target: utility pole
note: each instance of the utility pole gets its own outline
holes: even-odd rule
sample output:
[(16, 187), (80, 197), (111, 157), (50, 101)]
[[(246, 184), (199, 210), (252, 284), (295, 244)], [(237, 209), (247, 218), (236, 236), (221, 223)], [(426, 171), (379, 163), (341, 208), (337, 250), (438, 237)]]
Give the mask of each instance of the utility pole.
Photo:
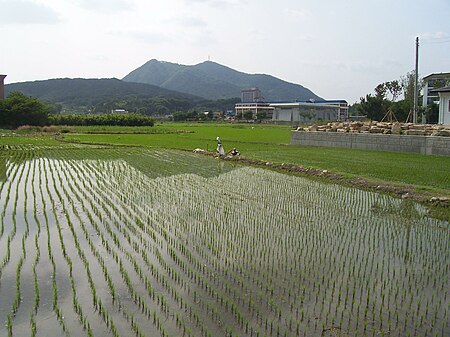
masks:
[(415, 77), (414, 94), (414, 98), (413, 117), (413, 123), (417, 123), (418, 109), (418, 94), (419, 96), (418, 89), (418, 69), (419, 49), (419, 37), (416, 37), (416, 49), (415, 68)]

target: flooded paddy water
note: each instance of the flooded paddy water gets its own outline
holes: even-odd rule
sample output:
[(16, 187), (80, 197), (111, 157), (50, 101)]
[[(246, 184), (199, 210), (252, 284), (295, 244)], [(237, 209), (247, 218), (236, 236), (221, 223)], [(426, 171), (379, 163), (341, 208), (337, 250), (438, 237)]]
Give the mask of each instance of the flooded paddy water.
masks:
[(430, 218), (425, 208), (407, 200), (256, 168), (239, 166), (185, 152), (131, 148), (112, 149), (74, 148), (23, 148), (0, 152), (0, 336), (370, 336), (449, 336), (450, 254), (450, 223)]

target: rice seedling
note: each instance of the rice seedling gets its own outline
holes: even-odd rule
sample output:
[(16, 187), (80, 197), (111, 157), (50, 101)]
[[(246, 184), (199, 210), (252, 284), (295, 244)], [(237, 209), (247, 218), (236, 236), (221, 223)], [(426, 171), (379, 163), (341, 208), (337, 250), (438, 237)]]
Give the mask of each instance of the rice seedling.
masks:
[[(31, 253), (35, 254), (31, 269), (34, 286), (34, 306), (28, 309), (31, 335), (46, 327), (37, 320), (41, 303), (50, 300), (61, 330), (70, 333), (66, 319), (76, 319), (88, 337), (104, 330), (104, 335), (218, 336), (322, 336), (334, 331), (349, 335), (374, 336), (393, 333), (397, 336), (419, 335), (444, 336), (449, 333), (448, 316), (450, 265), (448, 232), (449, 224), (429, 217), (422, 206), (392, 197), (248, 167), (226, 167), (212, 175), (213, 160), (208, 174), (194, 155), (165, 150), (62, 148), (31, 151), (14, 156), (36, 161), (21, 166), (11, 162), (5, 171), (11, 181), (3, 182), (0, 188), (3, 250), (0, 266), (0, 282), (4, 279), (1, 272), (16, 273), (16, 290), (9, 303), (15, 304), (22, 293), (20, 284), (23, 262)], [(39, 276), (41, 249), (47, 249), (51, 273), (51, 298), (42, 298)], [(63, 305), (63, 282), (58, 281), (61, 270), (65, 270), (72, 311)], [(14, 333), (14, 305), (4, 318), (6, 335)], [(23, 191), (27, 185), (31, 175), (31, 190)], [(41, 227), (46, 238), (47, 242), (40, 240)], [(20, 255), (16, 258), (11, 251), (16, 248)], [(33, 210), (21, 210), (32, 205)]]

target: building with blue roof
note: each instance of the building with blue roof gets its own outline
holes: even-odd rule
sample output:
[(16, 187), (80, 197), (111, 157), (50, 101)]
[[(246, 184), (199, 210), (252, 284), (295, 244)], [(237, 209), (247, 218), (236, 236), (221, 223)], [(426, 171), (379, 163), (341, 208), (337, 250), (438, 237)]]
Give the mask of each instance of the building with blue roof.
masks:
[(317, 121), (321, 120), (326, 121), (343, 121), (348, 120), (348, 102), (345, 100), (316, 100), (300, 101), (300, 100), (289, 102), (263, 102), (261, 93), (258, 88), (242, 89), (241, 102), (235, 105), (236, 114), (243, 114), (248, 111), (251, 111), (255, 120), (259, 112), (264, 112), (267, 117), (275, 122), (298, 124)]

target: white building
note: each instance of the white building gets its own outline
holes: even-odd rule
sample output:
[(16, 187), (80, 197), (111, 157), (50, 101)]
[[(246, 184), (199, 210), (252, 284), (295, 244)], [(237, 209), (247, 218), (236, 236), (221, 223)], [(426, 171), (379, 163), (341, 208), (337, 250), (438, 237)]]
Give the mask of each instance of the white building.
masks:
[(253, 119), (257, 119), (259, 113), (265, 113), (267, 119), (268, 118), (272, 118), (272, 116), (274, 109), (275, 108), (271, 107), (269, 103), (263, 103), (255, 102), (253, 103), (239, 103), (235, 104), (235, 110), (237, 115), (241, 114), (244, 115), (246, 111), (251, 111), (252, 113)]
[(450, 73), (448, 72), (446, 73), (433, 73), (423, 78), (424, 85), (423, 90), (423, 102), (422, 106), (425, 107), (433, 103), (437, 103), (439, 100), (439, 96), (435, 89), (445, 86), (448, 81), (450, 81)]
[(117, 114), (121, 114), (128, 113), (128, 111), (124, 109), (115, 109), (111, 110), (111, 112), (112, 114), (116, 113)]
[(438, 89), (432, 90), (433, 93), (437, 93), (439, 96), (439, 116), (438, 123), (441, 124), (446, 124), (450, 125), (450, 86), (449, 86)]
[(272, 120), (275, 121), (295, 123), (307, 123), (307, 122), (320, 120), (327, 121), (343, 121), (348, 119), (348, 103), (344, 100), (326, 100), (322, 101), (302, 101), (283, 103), (270, 103), (270, 107), (274, 108), (272, 116)]
[(241, 102), (244, 103), (261, 102), (265, 99), (262, 96), (261, 91), (259, 90), (260, 89), (256, 87), (254, 88), (245, 89), (241, 90)]

